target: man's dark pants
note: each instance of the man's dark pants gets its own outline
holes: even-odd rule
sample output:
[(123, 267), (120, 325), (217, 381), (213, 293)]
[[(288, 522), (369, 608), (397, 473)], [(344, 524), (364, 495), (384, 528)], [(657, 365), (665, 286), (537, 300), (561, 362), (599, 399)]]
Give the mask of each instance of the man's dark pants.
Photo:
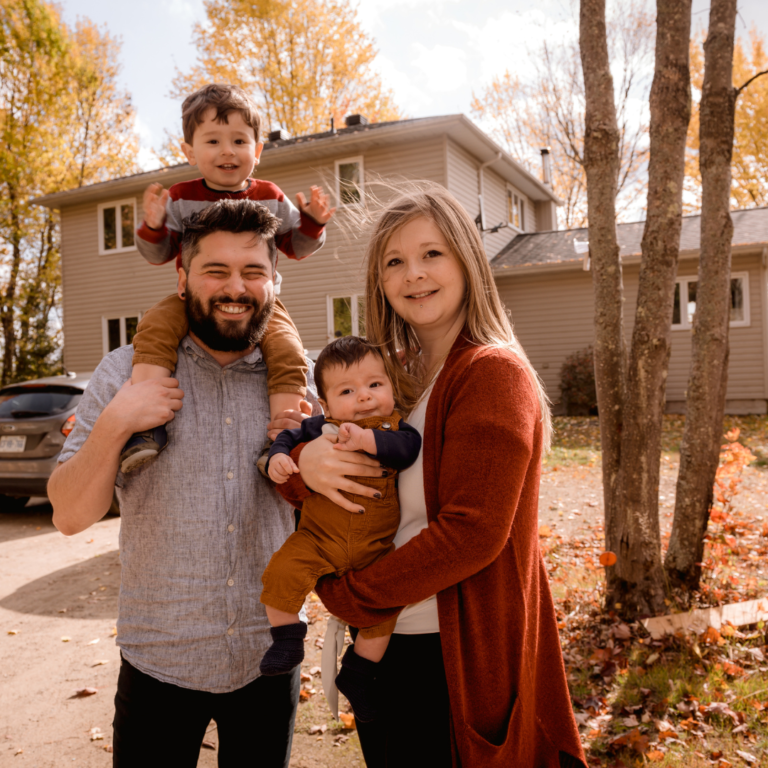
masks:
[(115, 699), (113, 768), (146, 768), (150, 766), (184, 768), (196, 766), (206, 730), (211, 720), (216, 721), (218, 734), (218, 765), (222, 768), (257, 766), (261, 768), (288, 768), (300, 687), (300, 670), (298, 666), (292, 673), (270, 677), (262, 676), (236, 691), (219, 694), (182, 688), (156, 679), (138, 670), (123, 659)]

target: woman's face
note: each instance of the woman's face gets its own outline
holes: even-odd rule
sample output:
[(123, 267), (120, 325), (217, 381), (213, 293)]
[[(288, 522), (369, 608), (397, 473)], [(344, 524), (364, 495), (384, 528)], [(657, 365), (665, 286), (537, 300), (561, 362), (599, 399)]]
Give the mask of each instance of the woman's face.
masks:
[(425, 217), (419, 217), (408, 222), (393, 234), (385, 246), (381, 266), (381, 272), (384, 294), (395, 312), (413, 327), (416, 332), (438, 333), (442, 330), (449, 331), (464, 310), (466, 283), (456, 255), (452, 251), (440, 230), (433, 221)]

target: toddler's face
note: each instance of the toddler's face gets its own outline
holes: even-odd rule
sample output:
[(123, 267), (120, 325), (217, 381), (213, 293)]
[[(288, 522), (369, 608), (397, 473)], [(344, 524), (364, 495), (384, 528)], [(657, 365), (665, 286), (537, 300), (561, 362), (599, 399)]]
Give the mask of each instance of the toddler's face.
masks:
[(227, 123), (220, 123), (215, 120), (216, 112), (212, 107), (205, 115), (203, 121), (196, 127), (191, 144), (183, 143), (182, 148), (190, 164), (196, 165), (206, 182), (215, 189), (227, 191), (240, 191), (257, 163), (264, 144), (256, 142), (254, 129), (247, 125), (239, 112), (233, 111), (227, 115)]
[(383, 360), (377, 354), (369, 354), (359, 362), (348, 367), (334, 366), (325, 369), (323, 376), (325, 387), (326, 399), (320, 401), (328, 417), (342, 421), (354, 421), (375, 416), (387, 417), (393, 413), (395, 405), (392, 385), (386, 374)]

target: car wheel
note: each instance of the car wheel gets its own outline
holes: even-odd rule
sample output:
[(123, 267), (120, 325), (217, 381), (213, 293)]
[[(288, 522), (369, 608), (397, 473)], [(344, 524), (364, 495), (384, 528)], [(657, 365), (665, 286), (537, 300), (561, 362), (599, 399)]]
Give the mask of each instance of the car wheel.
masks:
[(0, 494), (0, 513), (18, 513), (22, 511), (31, 497), (16, 497)]

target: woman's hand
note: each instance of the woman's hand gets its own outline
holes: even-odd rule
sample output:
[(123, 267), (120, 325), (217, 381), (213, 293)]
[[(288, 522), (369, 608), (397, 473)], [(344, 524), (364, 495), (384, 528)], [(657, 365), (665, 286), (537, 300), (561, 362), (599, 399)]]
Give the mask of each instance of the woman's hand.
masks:
[(387, 472), (378, 461), (360, 453), (334, 451), (335, 436), (324, 435), (304, 445), (298, 464), (303, 483), (315, 492), (320, 493), (351, 513), (363, 513), (363, 509), (342, 495), (340, 491), (373, 498), (379, 491), (351, 480), (348, 476), (379, 477), (386, 476)]

